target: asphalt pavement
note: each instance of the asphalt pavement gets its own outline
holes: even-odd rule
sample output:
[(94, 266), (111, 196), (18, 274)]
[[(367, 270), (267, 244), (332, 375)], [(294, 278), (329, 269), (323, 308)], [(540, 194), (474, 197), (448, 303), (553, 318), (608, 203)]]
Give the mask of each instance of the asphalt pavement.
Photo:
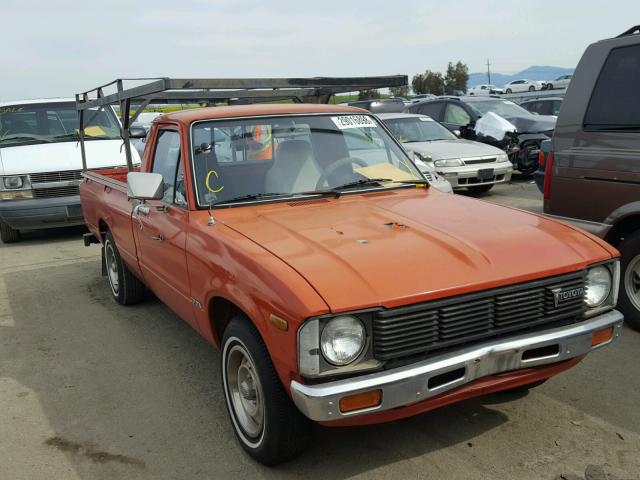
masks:
[[(248, 458), (236, 442), (226, 413), (220, 382), (219, 353), (154, 297), (134, 307), (121, 307), (111, 300), (106, 281), (100, 274), (99, 246), (83, 247), (80, 227), (29, 233), (21, 243), (0, 246), (0, 480), (75, 479), (212, 479), (216, 478), (351, 479), (640, 479), (640, 380), (638, 361), (640, 334), (627, 328), (617, 346), (592, 353), (578, 366), (526, 394), (498, 394), (471, 400), (394, 423), (360, 428), (316, 428), (314, 442), (303, 456), (277, 468), (262, 467)], [(520, 177), (509, 185), (496, 186), (484, 200), (541, 212), (541, 197), (534, 184)]]

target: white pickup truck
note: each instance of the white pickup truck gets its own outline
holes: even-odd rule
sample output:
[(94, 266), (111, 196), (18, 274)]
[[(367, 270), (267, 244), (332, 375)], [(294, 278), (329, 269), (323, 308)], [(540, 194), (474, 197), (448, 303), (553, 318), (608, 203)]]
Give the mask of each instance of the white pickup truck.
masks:
[[(82, 161), (78, 131), (78, 120), (74, 99), (51, 99), (43, 100), (16, 101), (0, 103), (0, 238), (5, 244), (20, 240), (20, 230), (79, 225), (84, 223), (79, 194), (79, 185), (81, 178)], [(91, 110), (85, 115), (85, 147), (91, 168), (107, 168), (127, 165), (121, 138), (119, 122), (113, 110), (109, 109)], [(133, 164), (141, 163), (135, 148), (132, 152)]]

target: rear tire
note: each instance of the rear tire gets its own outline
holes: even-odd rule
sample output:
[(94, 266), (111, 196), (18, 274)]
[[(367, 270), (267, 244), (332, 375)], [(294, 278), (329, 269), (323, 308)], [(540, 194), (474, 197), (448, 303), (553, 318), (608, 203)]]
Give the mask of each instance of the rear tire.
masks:
[(534, 86), (530, 86), (528, 90), (529, 92), (533, 92), (535, 91), (535, 87)]
[(480, 194), (485, 194), (491, 190), (493, 188), (494, 184), (489, 184), (487, 185), (468, 186), (467, 188), (471, 193), (479, 195)]
[(311, 422), (298, 411), (286, 393), (275, 370), (268, 352), (259, 333), (251, 322), (245, 316), (236, 316), (225, 330), (222, 342), (222, 384), (227, 408), (236, 437), (245, 451), (256, 460), (265, 465), (275, 465), (296, 457), (305, 449), (311, 438)]
[(18, 242), (21, 239), (19, 230), (14, 229), (4, 222), (0, 221), (0, 238), (5, 244)]
[(618, 247), (622, 255), (621, 264), (621, 276), (618, 306), (624, 315), (624, 319), (627, 324), (636, 330), (640, 330), (640, 231), (630, 235), (623, 240)]
[(124, 305), (130, 305), (141, 302), (144, 298), (145, 286), (138, 278), (134, 276), (126, 265), (122, 260), (112, 235), (110, 231), (106, 234), (104, 246), (104, 259), (108, 282), (114, 299), (118, 303)]

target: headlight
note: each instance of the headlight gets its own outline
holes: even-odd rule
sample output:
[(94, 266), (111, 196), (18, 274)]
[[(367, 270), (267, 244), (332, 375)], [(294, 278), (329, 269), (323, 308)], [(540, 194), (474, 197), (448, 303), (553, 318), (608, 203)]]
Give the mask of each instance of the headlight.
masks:
[(603, 304), (610, 295), (612, 287), (612, 276), (610, 270), (603, 265), (600, 265), (590, 268), (587, 273), (586, 286), (586, 302), (588, 307), (591, 308), (597, 307)]
[(497, 163), (510, 162), (507, 154), (499, 154), (498, 156), (497, 154), (496, 161)]
[(19, 176), (8, 176), (3, 178), (4, 187), (7, 189), (19, 189), (23, 187), (24, 183), (23, 178)]
[(326, 360), (335, 365), (346, 365), (352, 362), (359, 356), (363, 349), (365, 344), (366, 334), (363, 324), (357, 318), (348, 316), (340, 316), (329, 321), (323, 328), (320, 341), (322, 353)]
[(458, 158), (459, 159), (450, 159), (436, 160), (433, 164), (437, 167), (454, 167), (461, 166), (463, 165), (462, 160)]

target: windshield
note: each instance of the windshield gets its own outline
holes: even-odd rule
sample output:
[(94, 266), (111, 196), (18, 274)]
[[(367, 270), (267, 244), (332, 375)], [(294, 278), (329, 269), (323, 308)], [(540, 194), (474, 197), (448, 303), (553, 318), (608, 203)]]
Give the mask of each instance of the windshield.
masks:
[(511, 101), (501, 100), (491, 100), (489, 101), (484, 101), (466, 102), (479, 116), (483, 115), (489, 112), (492, 112), (504, 117), (521, 116), (530, 116), (531, 113)]
[(205, 206), (245, 196), (272, 194), (292, 195), (319, 190), (327, 191), (352, 182), (359, 182), (363, 184), (360, 188), (391, 188), (399, 185), (390, 183), (376, 184), (368, 179), (423, 180), (422, 176), (406, 154), (370, 115), (320, 115), (260, 118), (246, 120), (198, 122), (192, 126), (192, 147), (196, 188), (199, 205)]
[[(46, 103), (0, 106), (0, 147), (4, 147), (37, 143), (46, 143), (78, 140), (78, 118), (75, 103), (71, 102), (63, 102), (59, 103)], [(116, 139), (120, 138), (118, 122), (112, 110), (109, 108), (105, 110), (92, 109), (85, 113), (85, 136), (86, 140), (97, 139)]]
[(422, 142), (441, 140), (455, 140), (458, 138), (447, 129), (429, 117), (423, 116), (418, 117), (396, 118), (383, 121), (401, 143)]

